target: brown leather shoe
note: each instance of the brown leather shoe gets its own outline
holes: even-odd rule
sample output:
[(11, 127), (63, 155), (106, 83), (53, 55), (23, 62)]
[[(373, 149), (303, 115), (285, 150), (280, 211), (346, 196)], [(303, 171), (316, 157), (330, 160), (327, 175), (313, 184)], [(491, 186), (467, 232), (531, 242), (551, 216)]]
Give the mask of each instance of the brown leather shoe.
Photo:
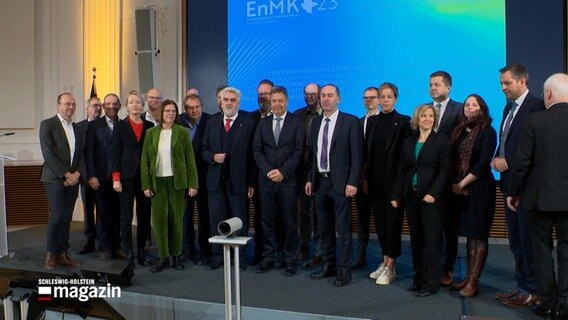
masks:
[(118, 250), (114, 250), (112, 253), (112, 258), (115, 259), (124, 260), (128, 260), (128, 256), (127, 255), (123, 250), (119, 249)]
[(514, 299), (514, 297), (518, 295), (521, 291), (520, 288), (516, 288), (508, 292), (501, 292), (497, 294), (496, 294), (495, 298), (499, 300), (504, 301)]
[(526, 292), (522, 292), (518, 294), (513, 298), (512, 299), (503, 301), (503, 304), (510, 307), (522, 307), (529, 306), (539, 300), (538, 296)]
[(319, 256), (315, 256), (308, 262), (304, 263), (303, 267), (306, 268), (313, 268), (319, 265), (323, 262), (322, 258)]
[(452, 272), (450, 271), (444, 271), (441, 278), (440, 282), (441, 286), (449, 286), (453, 283)]
[(57, 264), (57, 258), (55, 253), (47, 252), (46, 257), (46, 259), (44, 265), (44, 269), (49, 270), (53, 270), (56, 268)]
[(78, 261), (71, 259), (71, 258), (68, 252), (64, 252), (66, 253), (61, 253), (57, 254), (57, 264), (62, 266), (75, 267), (80, 267), (81, 265), (82, 264)]

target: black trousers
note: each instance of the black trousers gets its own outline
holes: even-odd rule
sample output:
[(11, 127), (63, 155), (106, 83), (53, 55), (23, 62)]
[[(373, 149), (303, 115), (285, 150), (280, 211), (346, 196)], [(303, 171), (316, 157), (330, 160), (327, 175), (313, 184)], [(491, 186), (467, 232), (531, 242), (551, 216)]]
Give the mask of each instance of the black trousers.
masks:
[(84, 212), (83, 216), (84, 218), (84, 236), (88, 239), (95, 239), (97, 235), (96, 225), (95, 218), (95, 208), (94, 191), (86, 184), (81, 183), (80, 186), (80, 191), (83, 204), (83, 208)]
[[(336, 265), (339, 270), (349, 270), (351, 265), (352, 255), (351, 211), (351, 198), (346, 198), (344, 194), (338, 194), (335, 190), (331, 178), (322, 178), (319, 186), (315, 192), (315, 200), (319, 231), (320, 231), (322, 258), (325, 264), (332, 265)], [(335, 242), (335, 230), (337, 226), (338, 238)], [(336, 258), (336, 246), (338, 254)]]
[[(199, 245), (201, 257), (211, 257), (211, 245), (208, 240), (211, 236), (209, 221), (208, 192), (201, 188), (195, 197), (187, 197), (186, 203), (186, 207), (183, 221), (184, 225), (183, 230), (183, 248), (187, 251), (194, 246), (195, 239), (196, 237), (194, 225), (194, 209), (197, 205), (198, 220), (197, 233), (197, 241)], [(200, 185), (205, 185), (205, 183), (202, 184), (200, 180)]]
[[(528, 227), (532, 247), (534, 260), (539, 262), (535, 264), (536, 277), (538, 288), (538, 293), (542, 298), (542, 303), (548, 306), (552, 306), (558, 302), (566, 303), (568, 296), (568, 212), (527, 211)], [(552, 252), (553, 248), (552, 233), (554, 225), (556, 227), (557, 243), (556, 250), (557, 250), (558, 274), (555, 278), (554, 263)]]
[(122, 190), (119, 194), (121, 212), (120, 219), (120, 232), (122, 245), (122, 249), (126, 251), (133, 251), (132, 229), (132, 225), (134, 206), (134, 200), (136, 200), (137, 233), (136, 242), (137, 250), (143, 250), (149, 235), (151, 226), (151, 198), (146, 197), (141, 189), (141, 184), (140, 175), (136, 174), (132, 179), (121, 179)]
[[(246, 236), (248, 233), (248, 212), (247, 207), (249, 200), (246, 193), (236, 193), (232, 188), (230, 180), (225, 180), (220, 182), (218, 190), (208, 191), (208, 198), (210, 218), (210, 228), (211, 234), (216, 235), (218, 234), (217, 228), (219, 223), (224, 220), (234, 217), (239, 217), (242, 221), (242, 229), (237, 232), (235, 236)], [(220, 260), (222, 252), (222, 245), (212, 245), (212, 258)], [(242, 248), (240, 251), (241, 256), (244, 257), (247, 248)]]
[(391, 201), (393, 192), (391, 188), (378, 183), (373, 186), (369, 194), (377, 231), (377, 235), (381, 246), (383, 256), (387, 256), (391, 258), (398, 258), (401, 254), (401, 243), (403, 216), (402, 210), (400, 208), (393, 208), (389, 201)]
[(459, 204), (457, 204), (458, 198), (448, 190), (442, 194), (441, 198), (437, 200), (442, 220), (442, 234), (444, 262), (443, 267), (443, 271), (453, 271), (457, 259), (459, 228), (459, 219), (460, 215)]
[[(528, 213), (519, 207), (517, 212), (512, 212), (505, 203), (505, 210), (508, 232), (509, 246), (515, 260), (515, 277), (517, 284), (517, 286), (531, 293), (536, 293), (537, 287), (535, 269), (533, 262), (533, 257), (528, 228)], [(506, 199), (507, 195), (503, 194), (504, 198)]]
[(121, 249), (121, 239), (120, 235), (121, 223), (121, 209), (119, 195), (112, 187), (113, 183), (110, 179), (106, 181), (99, 181), (99, 188), (95, 192), (95, 202), (97, 213), (97, 223), (101, 226), (98, 228), (100, 232), (99, 239), (99, 243), (102, 250), (112, 251)]
[[(295, 185), (286, 185), (277, 183), (259, 187), (259, 195), (262, 211), (262, 224), (264, 245), (263, 258), (274, 260), (276, 251), (279, 246), (278, 232), (282, 232), (284, 236), (283, 239), (283, 250), (284, 256), (280, 258), (283, 261), (289, 261), (297, 254), (299, 239), (297, 230), (296, 207), (296, 189)], [(277, 225), (281, 225), (280, 229)]]
[(414, 284), (424, 290), (434, 293), (438, 291), (440, 286), (440, 280), (442, 273), (442, 219), (440, 213), (439, 207), (437, 203), (429, 204), (423, 201), (423, 197), (419, 192), (412, 190), (406, 198), (406, 210), (410, 230), (413, 267), (415, 273)]
[(366, 257), (367, 253), (367, 249), (369, 240), (370, 229), (371, 209), (369, 195), (364, 193), (361, 187), (358, 191), (356, 195), (356, 202), (358, 213), (357, 221), (358, 223), (357, 233), (358, 247), (358, 254), (362, 257)]

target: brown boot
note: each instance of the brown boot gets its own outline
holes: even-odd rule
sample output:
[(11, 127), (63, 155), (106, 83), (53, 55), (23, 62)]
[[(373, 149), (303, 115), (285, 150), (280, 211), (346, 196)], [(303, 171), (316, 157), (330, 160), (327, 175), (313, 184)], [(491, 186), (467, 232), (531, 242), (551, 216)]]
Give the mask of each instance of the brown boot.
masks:
[(475, 253), (472, 259), (472, 267), (468, 283), (466, 285), (460, 292), (461, 296), (470, 298), (476, 296), (479, 290), (479, 278), (484, 267), (488, 253), (488, 247), (487, 240), (472, 240), (477, 242), (474, 246), (475, 250), (474, 251)]
[(459, 291), (463, 289), (469, 281), (470, 273), (471, 275), (472, 262), (472, 258), (474, 254), (474, 245), (475, 243), (472, 238), (467, 240), (466, 248), (466, 252), (467, 256), (466, 263), (467, 272), (465, 277), (462, 281), (458, 282), (455, 282), (451, 284), (451, 289), (454, 290)]
[(53, 270), (56, 268), (57, 264), (57, 259), (56, 254), (51, 252), (47, 252), (46, 257), (46, 259), (44, 265), (44, 269), (49, 270)]
[(78, 261), (71, 259), (71, 258), (68, 252), (64, 252), (66, 253), (61, 253), (57, 254), (57, 263), (62, 266), (75, 267), (80, 267), (81, 265), (82, 264)]

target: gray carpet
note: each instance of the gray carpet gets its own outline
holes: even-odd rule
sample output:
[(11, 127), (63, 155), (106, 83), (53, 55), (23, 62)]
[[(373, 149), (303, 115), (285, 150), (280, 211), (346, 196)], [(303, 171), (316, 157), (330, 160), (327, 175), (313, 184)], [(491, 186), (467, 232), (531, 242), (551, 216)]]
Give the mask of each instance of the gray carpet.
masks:
[[(403, 255), (397, 263), (397, 280), (390, 286), (376, 286), (374, 281), (368, 278), (368, 274), (375, 269), (378, 262), (378, 242), (372, 239), (370, 246), (369, 267), (353, 272), (353, 281), (347, 287), (335, 288), (332, 283), (333, 278), (316, 281), (309, 279), (310, 270), (300, 269), (298, 275), (291, 277), (284, 277), (282, 269), (275, 269), (263, 274), (254, 274), (251, 267), (241, 273), (242, 306), (348, 317), (374, 319), (459, 319), (465, 310), (465, 315), (474, 316), (478, 319), (536, 319), (527, 308), (508, 308), (493, 297), (496, 293), (513, 287), (514, 270), (511, 253), (506, 245), (494, 244), (490, 246), (489, 258), (481, 279), (480, 295), (472, 299), (460, 299), (456, 293), (444, 288), (436, 295), (424, 298), (416, 298), (405, 290), (411, 283), (412, 273), (409, 242), (403, 240)], [(150, 273), (148, 268), (136, 267), (132, 286), (125, 288), (124, 291), (219, 303), (224, 303), (223, 270), (207, 271), (191, 262), (187, 262), (185, 271), (169, 269), (157, 274)], [(0, 267), (13, 268), (24, 268), (43, 272), (45, 225), (28, 229), (10, 232), (8, 236), (9, 251), (14, 252), (11, 258), (6, 257), (0, 260)], [(81, 231), (81, 223), (74, 222), (72, 226), (71, 241), (72, 251), (78, 251), (84, 243)], [(78, 260), (99, 259), (99, 254), (93, 253), (85, 256), (74, 255)], [(459, 278), (459, 270), (455, 270), (454, 277)], [(464, 245), (460, 245), (460, 254), (463, 254)], [(60, 270), (64, 273), (72, 270)]]

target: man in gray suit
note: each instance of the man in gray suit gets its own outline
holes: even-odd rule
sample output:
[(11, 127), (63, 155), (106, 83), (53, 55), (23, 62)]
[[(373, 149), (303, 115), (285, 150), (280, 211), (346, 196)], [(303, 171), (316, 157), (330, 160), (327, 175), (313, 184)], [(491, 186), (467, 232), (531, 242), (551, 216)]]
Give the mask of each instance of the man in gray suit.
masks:
[(83, 178), (85, 170), (84, 161), (84, 132), (73, 122), (72, 117), (76, 109), (75, 98), (69, 93), (61, 93), (57, 99), (57, 114), (53, 117), (42, 121), (40, 127), (40, 144), (44, 162), (40, 179), (44, 184), (48, 198), (49, 210), (49, 220), (47, 230), (47, 253), (44, 268), (48, 270), (52, 270), (59, 266), (79, 267), (80, 263), (72, 259), (69, 254), (69, 233), (73, 212), (79, 189), (79, 181)]

